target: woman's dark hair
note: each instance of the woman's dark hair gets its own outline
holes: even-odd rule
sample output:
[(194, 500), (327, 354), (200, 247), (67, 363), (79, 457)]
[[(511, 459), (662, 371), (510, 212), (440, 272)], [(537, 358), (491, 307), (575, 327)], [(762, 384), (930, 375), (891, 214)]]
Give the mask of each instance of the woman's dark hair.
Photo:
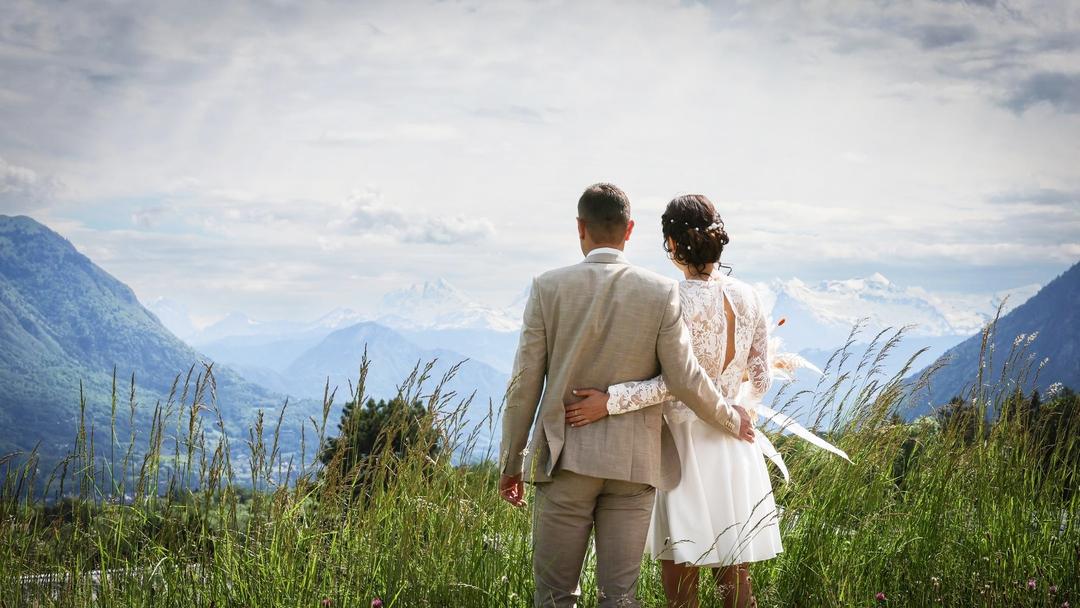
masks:
[[(664, 249), (675, 261), (686, 265), (700, 274), (704, 274), (707, 264), (719, 263), (724, 248), (730, 241), (722, 220), (707, 197), (703, 195), (685, 195), (673, 199), (668, 205), (662, 217), (662, 230), (664, 238)], [(720, 264), (721, 268), (726, 268), (730, 271), (730, 267)]]

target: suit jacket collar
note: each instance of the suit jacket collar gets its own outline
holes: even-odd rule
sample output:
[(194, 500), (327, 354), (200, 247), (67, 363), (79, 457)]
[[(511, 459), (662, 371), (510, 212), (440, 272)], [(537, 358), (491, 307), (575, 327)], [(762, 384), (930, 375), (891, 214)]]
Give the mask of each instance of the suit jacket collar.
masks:
[(584, 260), (585, 263), (598, 263), (607, 264), (620, 263), (624, 264), (629, 263), (623, 251), (613, 248), (602, 247), (591, 250)]

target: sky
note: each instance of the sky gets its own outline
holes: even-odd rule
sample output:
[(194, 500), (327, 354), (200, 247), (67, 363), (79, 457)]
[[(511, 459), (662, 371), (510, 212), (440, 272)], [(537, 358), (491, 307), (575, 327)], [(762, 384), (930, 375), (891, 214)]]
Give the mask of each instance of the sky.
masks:
[(1048, 281), (1080, 258), (1080, 4), (1067, 2), (608, 2), (604, 1), (476, 2), (61, 2), (5, 0), (0, 22), (0, 214), (27, 214), (55, 229), (147, 301), (161, 296), (183, 302), (202, 323), (238, 309), (258, 318), (310, 319), (338, 306), (370, 310), (387, 291), (441, 277), (490, 305), (508, 304), (541, 271), (581, 260), (574, 219), (576, 199), (589, 183), (611, 180), (629, 193), (638, 227), (627, 249), (632, 261), (675, 276), (660, 247), (659, 214), (675, 194), (704, 193), (716, 204), (732, 238), (724, 257), (746, 281), (796, 277), (808, 282), (883, 274), (895, 282), (939, 292), (981, 293)]

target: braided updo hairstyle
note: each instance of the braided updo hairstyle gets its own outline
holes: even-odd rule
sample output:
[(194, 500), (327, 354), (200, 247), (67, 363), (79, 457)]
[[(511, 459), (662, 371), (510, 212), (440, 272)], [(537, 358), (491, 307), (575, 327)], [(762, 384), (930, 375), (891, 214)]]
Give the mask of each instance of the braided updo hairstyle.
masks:
[[(707, 197), (695, 194), (677, 197), (669, 203), (662, 217), (662, 230), (664, 238), (664, 249), (673, 260), (694, 270), (699, 274), (704, 274), (707, 265), (719, 262), (724, 248), (730, 241), (722, 220)], [(719, 263), (720, 267), (731, 269)], [(674, 251), (671, 247), (674, 240)]]

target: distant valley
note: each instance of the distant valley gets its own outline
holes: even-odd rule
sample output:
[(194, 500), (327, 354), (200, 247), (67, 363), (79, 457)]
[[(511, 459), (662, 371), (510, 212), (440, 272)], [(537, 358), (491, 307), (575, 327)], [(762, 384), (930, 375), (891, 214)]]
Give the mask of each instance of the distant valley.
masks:
[[(357, 376), (365, 350), (371, 362), (365, 394), (388, 399), (416, 366), (436, 360), (431, 383), (460, 363), (457, 375), (446, 387), (461, 399), (472, 397), (467, 419), (477, 423), (498, 410), (513, 361), (526, 293), (501, 306), (484, 305), (441, 279), (387, 293), (379, 309), (362, 312), (340, 307), (312, 320), (257, 320), (237, 311), (205, 327), (194, 322), (182, 302), (157, 298), (144, 307), (131, 289), (96, 265), (57, 233), (28, 217), (0, 217), (0, 454), (35, 449), (55, 460), (70, 450), (78, 419), (80, 383), (86, 397), (88, 421), (96, 428), (108, 428), (112, 370), (116, 369), (122, 394), (133, 373), (138, 387), (139, 414), (135, 426), (145, 425), (153, 404), (166, 398), (176, 377), (213, 362), (217, 384), (216, 397), (229, 433), (242, 437), (259, 412), (275, 412), (291, 396), (283, 451), (299, 451), (299, 426), (319, 411), (325, 386), (338, 390), (337, 408), (330, 414), (332, 425)], [(1033, 355), (1048, 357), (1038, 387), (1054, 382), (1079, 385), (1076, 308), (1079, 271), (1075, 267), (1041, 290), (1033, 285), (993, 294), (942, 295), (894, 284), (882, 276), (808, 284), (794, 278), (755, 285), (774, 319), (787, 319), (776, 332), (786, 346), (821, 366), (845, 342), (855, 322), (864, 324), (853, 348), (857, 351), (886, 327), (912, 326), (881, 374), (895, 374), (910, 354), (921, 348), (928, 349), (915, 370), (947, 353), (952, 362), (916, 413), (925, 413), (947, 400), (973, 376), (972, 338), (1004, 301), (997, 350), (1006, 349), (1013, 333), (1039, 334), (1030, 344)], [(803, 376), (793, 388), (811, 388), (817, 379)]]
[[(253, 382), (282, 393), (311, 397), (321, 396), (329, 376), (333, 387), (355, 376), (358, 355), (355, 336), (362, 335), (371, 352), (384, 353), (383, 369), (369, 380), (369, 388), (376, 394), (393, 393), (397, 384), (419, 360), (439, 359), (440, 364), (468, 359), (460, 377), (476, 386), (478, 401), (498, 403), (513, 360), (526, 292), (505, 307), (485, 306), (442, 279), (388, 293), (378, 310), (365, 313), (340, 308), (308, 322), (254, 320), (238, 311), (199, 331), (179, 303), (164, 301), (150, 304), (162, 319), (171, 319), (178, 333), (186, 331), (193, 346), (218, 361), (228, 364)], [(881, 377), (894, 376), (918, 351), (923, 351), (909, 371), (921, 369), (976, 332), (999, 312), (1007, 313), (1027, 301), (1040, 287), (1034, 284), (989, 294), (933, 294), (921, 288), (897, 285), (878, 273), (864, 278), (806, 283), (798, 279), (777, 280), (754, 285), (774, 320), (785, 319), (784, 327), (773, 328), (786, 350), (798, 352), (821, 368), (848, 339), (854, 325), (860, 324), (849, 351), (859, 356), (878, 333), (890, 329), (888, 336), (903, 327), (905, 334), (878, 371)], [(819, 378), (803, 373), (784, 393), (789, 396), (815, 387)], [(345, 335), (330, 336), (349, 328)]]

